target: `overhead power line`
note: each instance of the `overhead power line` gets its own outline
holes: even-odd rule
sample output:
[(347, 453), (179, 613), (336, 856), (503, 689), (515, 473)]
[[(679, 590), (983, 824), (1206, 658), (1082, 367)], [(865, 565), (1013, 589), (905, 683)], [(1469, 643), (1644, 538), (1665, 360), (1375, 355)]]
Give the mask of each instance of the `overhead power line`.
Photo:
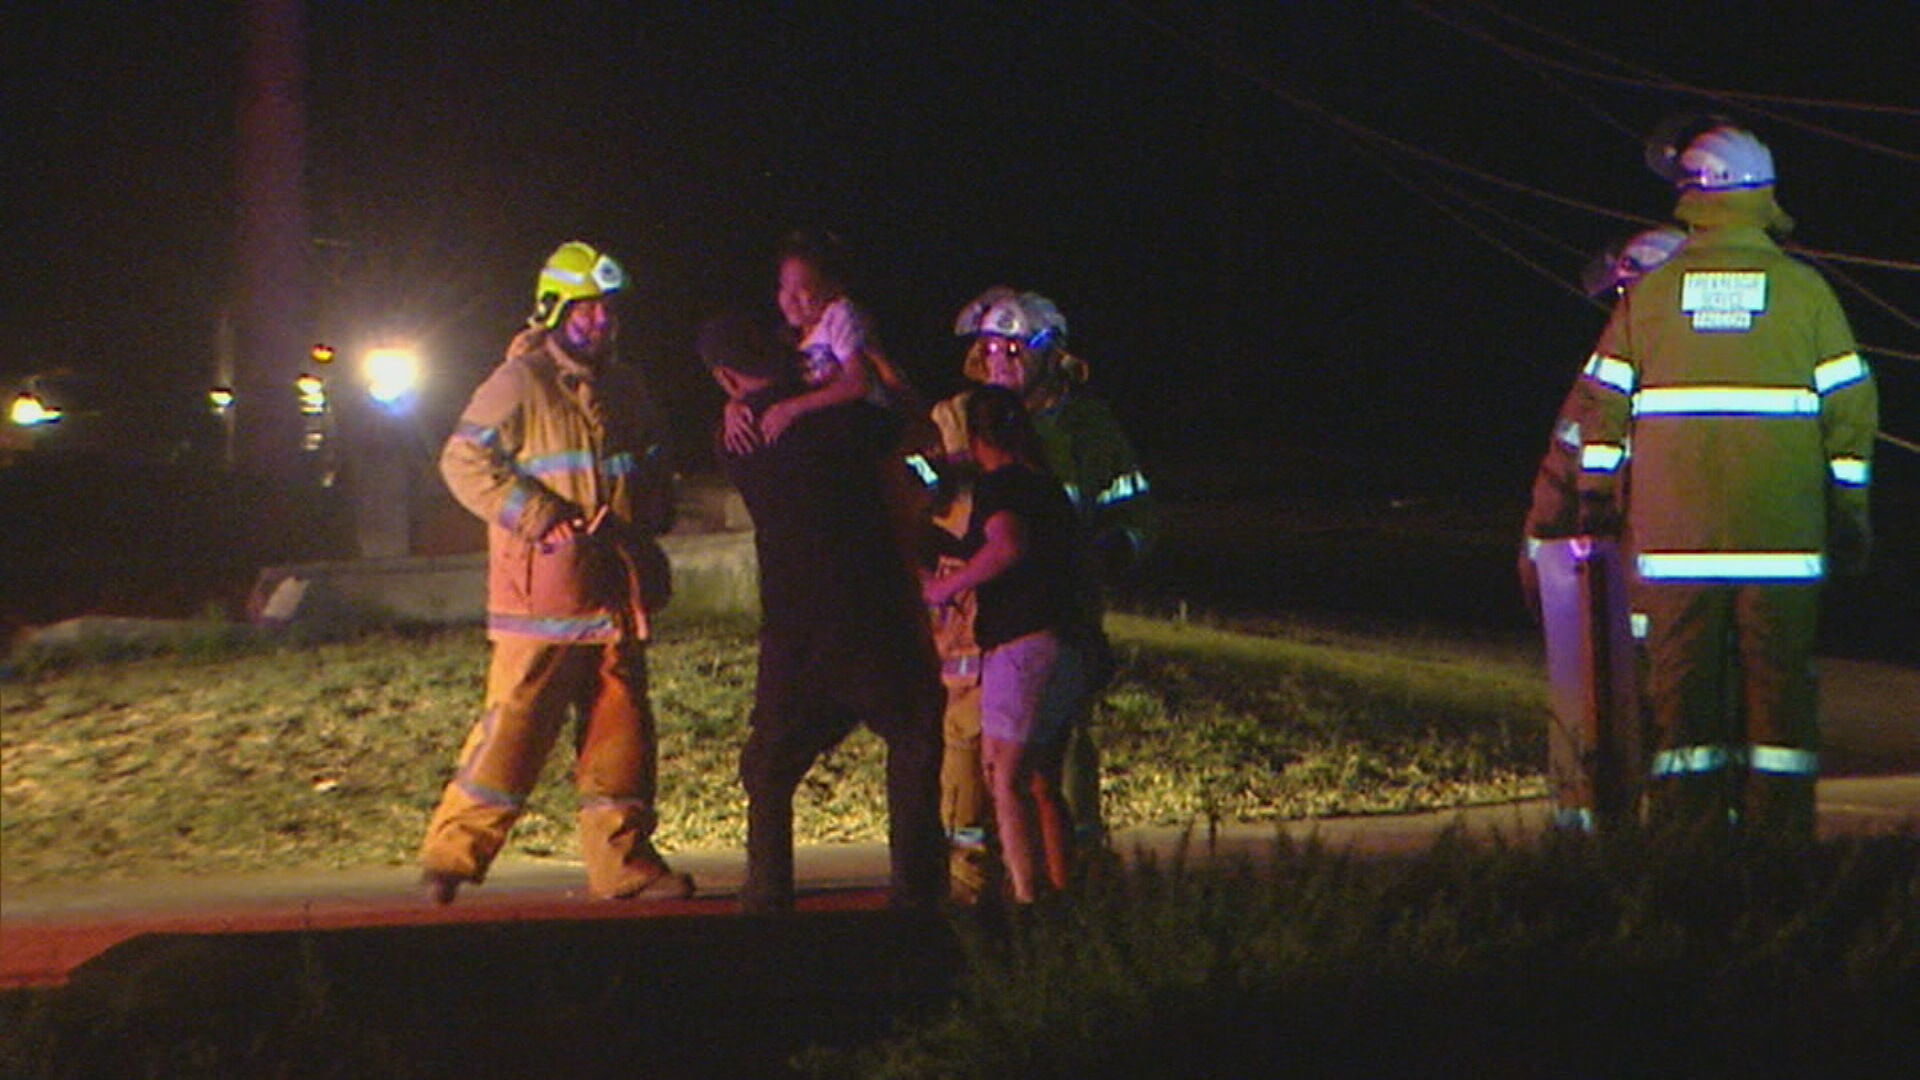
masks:
[[(1669, 92), (1679, 92), (1727, 104), (1768, 100), (1766, 95), (1722, 91), (1681, 82), (1659, 71), (1625, 61), (1499, 9), (1483, 0), (1477, 6), (1498, 17), (1562, 45), (1636, 74), (1632, 77), (1614, 75), (1585, 68), (1520, 48), (1441, 13), (1418, 0), (1404, 0), (1414, 10), (1511, 55), (1589, 78)], [(1744, 105), (1748, 112), (1872, 151), (1908, 161), (1920, 162), (1920, 152), (1893, 147), (1753, 104)], [(1920, 109), (1848, 103), (1867, 110), (1920, 115)], [(1821, 106), (1836, 107), (1839, 102), (1818, 102)]]
[[(1450, 217), (1489, 244), (1587, 303), (1597, 303), (1583, 290), (1473, 223), (1468, 217), (1419, 186), (1388, 164), (1378, 151), (1381, 146), (1433, 166), (1448, 169), (1502, 187), (1592, 213), (1623, 220), (1643, 228), (1659, 224), (1654, 220), (1560, 195), (1470, 166), (1358, 123), (1284, 87), (1259, 70), (1124, 2), (1120, 5), (1137, 18), (1213, 64), (1238, 75), (1281, 100), (1322, 120), (1352, 143), (1394, 181)], [(1495, 216), (1501, 215), (1454, 189), (1441, 185), (1452, 197)], [(1581, 252), (1580, 248), (1557, 241), (1551, 241), (1571, 252)], [(1538, 236), (1540, 231), (1530, 226), (1521, 226)]]
[[(1653, 71), (1660, 81), (1657, 85), (1640, 79), (1625, 79), (1563, 63), (1511, 44), (1419, 0), (1405, 0), (1408, 6), (1419, 13), (1517, 60), (1533, 69), (1541, 78), (1598, 115), (1617, 130), (1627, 130), (1616, 119), (1539, 68), (1543, 65), (1593, 78), (1681, 91), (1712, 97), (1763, 97), (1759, 95), (1742, 95), (1685, 85)], [(1919, 321), (1830, 264), (1846, 262), (1886, 269), (1920, 271), (1920, 263), (1835, 253), (1788, 243), (1783, 248), (1822, 265), (1828, 273), (1873, 304), (1909, 326), (1920, 328)], [(1481, 0), (1480, 7), (1485, 11), (1566, 46), (1625, 68), (1632, 65), (1500, 10), (1486, 0)], [(1920, 160), (1920, 155), (1871, 144), (1866, 144), (1901, 157)], [(1882, 110), (1920, 116), (1920, 108), (1888, 107)], [(1850, 136), (1816, 127), (1818, 131), (1858, 142)]]
[(1275, 97), (1347, 134), (1378, 143), (1420, 160), (1545, 200), (1644, 227), (1660, 224), (1653, 219), (1561, 195), (1459, 162), (1354, 121), (1286, 88), (1259, 70), (1233, 56), (1223, 54), (1185, 32), (1141, 10), (1132, 4), (1123, 2), (1119, 6), (1160, 33), (1212, 63), (1245, 79)]
[[(1822, 271), (1840, 281), (1893, 317), (1914, 329), (1920, 330), (1920, 321), (1859, 283), (1849, 275), (1833, 266), (1821, 264)], [(1813, 258), (1814, 263), (1822, 263), (1818, 258)]]
[(1785, 250), (1816, 260), (1830, 260), (1884, 269), (1913, 272), (1920, 272), (1920, 262), (1846, 254), (1807, 247), (1789, 242), (1782, 245)]
[[(1189, 33), (1139, 9), (1136, 5), (1124, 2), (1117, 5), (1143, 23), (1203, 59), (1242, 78), (1285, 103), (1349, 135), (1370, 140), (1425, 162), (1542, 200), (1645, 228), (1659, 225), (1662, 221), (1562, 195), (1469, 165), (1382, 132), (1341, 115), (1311, 99), (1286, 88), (1260, 70), (1195, 38)], [(1796, 247), (1788, 249), (1820, 259), (1898, 270), (1920, 272), (1920, 261), (1899, 260)]]
[[(1447, 204), (1446, 200), (1422, 188), (1419, 183), (1406, 176), (1373, 147), (1358, 137), (1347, 133), (1357, 152), (1373, 159), (1376, 165), (1413, 194), (1449, 217), (1488, 244), (1561, 289), (1566, 290), (1580, 300), (1605, 310), (1606, 306), (1568, 282), (1563, 276), (1528, 256), (1499, 235), (1484, 229), (1456, 206)], [(1511, 226), (1572, 253), (1584, 255), (1581, 249), (1558, 240), (1525, 223), (1518, 222), (1448, 185), (1435, 184), (1446, 195), (1483, 213), (1503, 220)]]
[(1889, 356), (1912, 361), (1920, 362), (1920, 353), (1861, 343), (1858, 348), (1862, 351), (1874, 354)]
[(1672, 78), (1654, 69), (1641, 67), (1500, 8), (1489, 0), (1477, 0), (1475, 5), (1495, 17), (1575, 51), (1620, 68), (1641, 73), (1642, 78), (1628, 78), (1577, 68), (1560, 61), (1547, 61), (1563, 68), (1621, 84), (1646, 86), (1663, 90), (1677, 90), (1718, 100), (1771, 102), (1775, 104), (1902, 116), (1920, 116), (1920, 107), (1884, 103), (1770, 94), (1695, 86)]
[[(1124, 1), (1116, 5), (1147, 26), (1210, 63), (1244, 79), (1287, 104), (1318, 119), (1346, 137), (1396, 181), (1517, 261), (1591, 302), (1590, 298), (1506, 243), (1478, 228), (1456, 209), (1424, 191), (1386, 163), (1374, 151), (1382, 146), (1426, 163), (1551, 202), (1643, 226), (1662, 224), (1649, 218), (1566, 197), (1465, 164), (1357, 122), (1283, 86), (1262, 71), (1229, 52), (1216, 48)], [(1859, 263), (1888, 269), (1920, 270), (1920, 263), (1793, 248), (1801, 254), (1823, 260)], [(1882, 441), (1919, 453), (1920, 446), (1882, 431), (1875, 433)], [(1862, 289), (1863, 293), (1904, 321), (1913, 322), (1904, 312)], [(1920, 354), (1861, 346), (1863, 350), (1919, 360)], [(1450, 195), (1490, 213), (1485, 206), (1442, 184)], [(1418, 0), (1408, 0), (1415, 8), (1425, 10)], [(1857, 288), (1850, 278), (1835, 275)]]

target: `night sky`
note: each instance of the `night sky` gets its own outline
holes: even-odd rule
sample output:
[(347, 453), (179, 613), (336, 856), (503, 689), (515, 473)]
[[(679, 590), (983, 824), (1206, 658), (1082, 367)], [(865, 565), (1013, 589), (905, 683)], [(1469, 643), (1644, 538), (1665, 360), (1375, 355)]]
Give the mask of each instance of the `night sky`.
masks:
[[(794, 226), (830, 227), (850, 239), (889, 349), (929, 394), (953, 389), (962, 346), (949, 332), (955, 309), (1000, 281), (1049, 294), (1070, 318), (1072, 340), (1159, 470), (1173, 477), (1223, 463), (1254, 470), (1283, 458), (1394, 455), (1409, 470), (1477, 474), (1523, 490), (1553, 409), (1604, 318), (1576, 289), (1587, 256), (1671, 208), (1671, 192), (1641, 164), (1641, 136), (1670, 112), (1712, 107), (1748, 118), (1773, 147), (1799, 244), (1823, 251), (1908, 263), (1908, 269), (1832, 263), (1899, 314), (1836, 282), (1862, 342), (1920, 355), (1920, 79), (1913, 73), (1920, 12), (1913, 4), (1437, 3), (759, 5), (335, 3), (309, 4), (307, 181), (320, 338), (348, 344), (385, 333), (418, 337), (435, 367), (421, 422), (434, 440), (525, 313), (539, 260), (560, 240), (579, 235), (608, 245), (638, 282), (626, 308), (625, 351), (650, 369), (692, 444), (718, 402), (689, 354), (693, 325), (723, 307), (771, 303), (771, 249)], [(0, 373), (83, 367), (154, 386), (204, 385), (217, 313), (234, 285), (237, 4), (41, 4), (7, 16), (4, 299)], [(1886, 431), (1920, 441), (1920, 359), (1879, 357)], [(1723, 102), (1658, 84), (1665, 80), (1774, 98)]]

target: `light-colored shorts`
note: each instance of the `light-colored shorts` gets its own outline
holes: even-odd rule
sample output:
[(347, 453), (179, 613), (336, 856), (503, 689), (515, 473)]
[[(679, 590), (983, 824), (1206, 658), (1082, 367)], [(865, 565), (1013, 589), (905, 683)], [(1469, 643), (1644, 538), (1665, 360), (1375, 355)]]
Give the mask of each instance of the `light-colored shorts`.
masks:
[(1080, 649), (1050, 631), (1037, 631), (985, 651), (981, 659), (981, 735), (1009, 742), (1042, 743), (1065, 739), (1084, 690), (1086, 661)]

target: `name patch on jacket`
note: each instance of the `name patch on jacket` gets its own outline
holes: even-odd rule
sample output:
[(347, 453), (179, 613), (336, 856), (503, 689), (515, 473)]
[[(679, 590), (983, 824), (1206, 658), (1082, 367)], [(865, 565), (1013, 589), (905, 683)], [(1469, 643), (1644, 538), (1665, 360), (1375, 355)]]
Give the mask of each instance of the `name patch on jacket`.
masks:
[(1697, 332), (1730, 331), (1739, 332), (1751, 329), (1754, 317), (1766, 310), (1767, 274), (1763, 271), (1689, 271), (1683, 277), (1681, 304), (1683, 312), (1691, 316), (1693, 329)]

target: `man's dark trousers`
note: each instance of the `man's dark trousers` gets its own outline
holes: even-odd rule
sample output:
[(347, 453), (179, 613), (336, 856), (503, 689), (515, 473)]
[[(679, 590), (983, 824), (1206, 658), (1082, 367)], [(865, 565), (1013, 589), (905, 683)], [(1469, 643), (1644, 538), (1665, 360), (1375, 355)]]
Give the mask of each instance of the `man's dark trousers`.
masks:
[(741, 896), (743, 910), (785, 910), (793, 900), (792, 796), (811, 765), (862, 722), (886, 742), (893, 903), (904, 906), (931, 906), (946, 895), (946, 842), (939, 818), (939, 772), (943, 750), (939, 665), (916, 581), (896, 541), (882, 468), (903, 468), (889, 452), (893, 442), (884, 415), (868, 406), (842, 405), (803, 416), (778, 440), (745, 457), (722, 457), (754, 521), (761, 608), (760, 655), (752, 727), (740, 764), (741, 780), (749, 798), (748, 879)]
[(892, 901), (896, 906), (933, 907), (946, 893), (946, 844), (939, 818), (938, 779), (943, 750), (940, 716), (942, 689), (931, 669), (922, 678), (908, 678), (895, 671), (877, 679), (861, 652), (821, 645), (814, 634), (789, 636), (763, 630), (755, 708), (739, 772), (749, 799), (747, 880), (740, 898), (747, 911), (782, 911), (793, 906), (793, 799), (799, 784), (816, 760), (864, 722), (886, 744)]

